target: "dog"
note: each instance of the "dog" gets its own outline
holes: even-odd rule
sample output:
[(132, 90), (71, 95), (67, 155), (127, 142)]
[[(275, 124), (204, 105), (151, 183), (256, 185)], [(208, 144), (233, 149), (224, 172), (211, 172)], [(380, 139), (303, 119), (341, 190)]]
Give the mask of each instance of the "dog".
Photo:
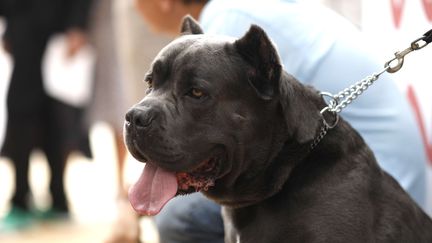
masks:
[(145, 79), (150, 86), (143, 100), (127, 112), (125, 124), (125, 141), (129, 151), (138, 160), (146, 163), (145, 169), (135, 185), (130, 189), (129, 200), (139, 214), (156, 215), (170, 199), (176, 196), (199, 191), (222, 206), (226, 242), (432, 242), (432, 220), (423, 212), (394, 179), (380, 168), (371, 150), (357, 132), (341, 118), (335, 127), (320, 137), (324, 124), (336, 123), (334, 114), (330, 112), (320, 112), (327, 104), (314, 88), (305, 86), (283, 70), (275, 48), (263, 29), (254, 25), (239, 39), (205, 35), (197, 22), (190, 17), (185, 17), (182, 27), (182, 35), (164, 48), (155, 59)]

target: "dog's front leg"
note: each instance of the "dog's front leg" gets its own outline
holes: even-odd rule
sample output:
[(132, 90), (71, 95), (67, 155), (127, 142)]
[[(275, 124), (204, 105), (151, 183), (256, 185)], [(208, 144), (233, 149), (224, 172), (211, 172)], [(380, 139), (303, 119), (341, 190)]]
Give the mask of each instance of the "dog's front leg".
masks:
[(225, 237), (225, 243), (240, 243), (240, 238), (238, 233), (234, 226), (232, 220), (231, 219), (232, 214), (230, 213), (230, 209), (225, 207), (222, 207), (221, 212), (223, 220), (224, 225)]

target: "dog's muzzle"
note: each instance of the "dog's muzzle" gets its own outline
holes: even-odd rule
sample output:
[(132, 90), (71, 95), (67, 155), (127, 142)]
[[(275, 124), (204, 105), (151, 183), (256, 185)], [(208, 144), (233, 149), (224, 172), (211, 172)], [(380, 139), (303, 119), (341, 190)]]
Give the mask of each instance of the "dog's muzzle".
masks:
[(126, 128), (130, 131), (136, 130), (141, 131), (150, 128), (153, 122), (157, 117), (157, 112), (152, 108), (148, 106), (135, 106), (128, 111), (125, 117), (125, 124)]
[(152, 143), (147, 140), (150, 138), (149, 134), (154, 134), (158, 129), (158, 123), (160, 126), (160, 122), (157, 122), (161, 116), (160, 112), (154, 106), (139, 104), (133, 107), (127, 112), (125, 116), (124, 131), (124, 139), (127, 147), (131, 154), (138, 160), (143, 162), (147, 161), (147, 159), (143, 152), (142, 148), (147, 144)]

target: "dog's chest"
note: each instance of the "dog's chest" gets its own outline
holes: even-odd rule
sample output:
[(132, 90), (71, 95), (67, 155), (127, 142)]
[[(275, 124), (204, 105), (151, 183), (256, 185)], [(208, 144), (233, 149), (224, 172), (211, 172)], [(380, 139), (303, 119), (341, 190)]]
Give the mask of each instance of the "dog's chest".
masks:
[(228, 243), (240, 243), (244, 242), (241, 238), (241, 233), (238, 228), (239, 227), (238, 223), (238, 219), (233, 218), (235, 214), (234, 210), (226, 207), (222, 207), (222, 215), (224, 224), (225, 236), (225, 242)]
[(224, 223), (225, 237), (225, 243), (239, 243), (260, 242), (264, 242), (272, 238), (267, 233), (265, 229), (261, 223), (265, 224), (266, 220), (259, 216), (253, 208), (248, 209), (244, 210), (232, 209), (226, 207), (222, 207), (222, 215)]

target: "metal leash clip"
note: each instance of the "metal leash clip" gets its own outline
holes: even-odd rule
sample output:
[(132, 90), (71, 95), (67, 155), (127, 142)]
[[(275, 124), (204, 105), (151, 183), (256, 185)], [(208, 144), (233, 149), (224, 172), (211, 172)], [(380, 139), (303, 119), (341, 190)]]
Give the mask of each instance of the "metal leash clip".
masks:
[[(416, 50), (422, 49), (432, 41), (432, 29), (431, 29), (422, 36), (411, 43), (410, 47), (400, 52), (396, 52), (394, 58), (386, 62), (384, 66), (385, 67), (387, 72), (390, 73), (394, 73), (398, 71), (402, 68), (404, 61), (404, 57), (409, 53)], [(394, 64), (395, 60), (397, 62)]]

